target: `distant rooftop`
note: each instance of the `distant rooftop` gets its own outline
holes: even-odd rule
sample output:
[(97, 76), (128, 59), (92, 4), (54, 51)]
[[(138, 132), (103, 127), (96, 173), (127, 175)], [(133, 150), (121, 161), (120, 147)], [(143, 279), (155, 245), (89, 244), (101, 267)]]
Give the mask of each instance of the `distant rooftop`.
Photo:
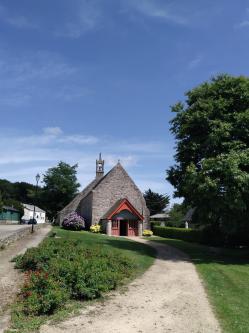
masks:
[(5, 206), (4, 204), (3, 209), (15, 212), (19, 212), (19, 210), (15, 208), (10, 206)]
[[(23, 204), (24, 207), (29, 210), (32, 211), (34, 210), (34, 205), (28, 204)], [(44, 212), (45, 214), (45, 211), (40, 208), (36, 206), (35, 207), (35, 211), (38, 212)]]
[(166, 212), (162, 213), (155, 214), (150, 216), (151, 219), (162, 219), (170, 217), (168, 216), (170, 215)]

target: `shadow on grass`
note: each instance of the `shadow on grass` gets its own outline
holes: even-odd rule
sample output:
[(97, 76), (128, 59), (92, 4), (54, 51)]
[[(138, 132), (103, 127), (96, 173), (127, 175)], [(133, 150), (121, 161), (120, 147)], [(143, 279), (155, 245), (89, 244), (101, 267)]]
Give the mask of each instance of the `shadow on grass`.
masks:
[[(161, 260), (182, 261), (188, 261), (191, 259), (192, 262), (200, 264), (214, 263), (228, 265), (249, 265), (249, 248), (233, 249), (213, 247), (203, 245), (174, 239), (155, 237), (148, 239), (148, 243), (144, 244), (130, 240), (130, 239), (120, 237), (120, 238), (97, 234), (95, 235), (88, 232), (71, 232), (60, 229), (57, 229), (58, 233), (63, 237), (67, 238), (67, 233), (70, 232), (70, 238), (81, 239), (87, 245), (91, 246), (95, 245), (110, 247), (122, 250), (126, 250), (138, 254), (155, 258), (156, 257)], [(148, 245), (153, 241), (154, 244), (164, 244), (165, 246), (159, 246), (160, 248), (158, 252), (153, 248)]]
[(58, 236), (62, 237), (67, 239), (70, 233), (70, 239), (77, 239), (81, 240), (85, 245), (90, 247), (95, 246), (105, 247), (110, 248), (114, 248), (118, 250), (124, 250), (132, 252), (141, 255), (148, 256), (154, 258), (156, 257), (156, 250), (150, 246), (145, 244), (134, 241), (127, 238), (119, 237), (120, 238), (97, 234), (93, 234), (89, 232), (83, 232), (67, 231), (62, 229), (56, 228), (55, 230)]
[(226, 265), (249, 265), (249, 249), (247, 248), (236, 249), (224, 248), (212, 247), (199, 244), (195, 243), (192, 243), (174, 239), (164, 238), (157, 237), (157, 238), (152, 239), (153, 242), (163, 244), (167, 246), (170, 253), (170, 247), (173, 247), (179, 250), (176, 255), (171, 258), (171, 260), (185, 260), (189, 261), (185, 254), (196, 264), (205, 264), (214, 263)]
[(154, 258), (156, 257), (157, 253), (157, 251), (152, 247), (146, 244), (141, 243), (131, 240), (123, 238), (121, 239), (111, 238), (109, 238), (105, 240), (105, 244), (112, 247), (122, 250), (126, 250), (134, 252), (138, 253), (137, 254), (150, 256)]

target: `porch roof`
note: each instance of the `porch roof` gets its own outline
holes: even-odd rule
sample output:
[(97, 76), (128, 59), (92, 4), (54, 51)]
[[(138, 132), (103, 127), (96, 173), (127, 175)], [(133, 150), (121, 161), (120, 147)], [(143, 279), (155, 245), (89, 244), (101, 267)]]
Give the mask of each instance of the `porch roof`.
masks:
[(117, 200), (115, 204), (103, 215), (102, 219), (112, 219), (113, 216), (124, 210), (127, 210), (134, 215), (140, 220), (144, 220), (144, 218), (136, 209), (128, 200), (129, 199), (123, 198), (125, 199), (121, 199)]

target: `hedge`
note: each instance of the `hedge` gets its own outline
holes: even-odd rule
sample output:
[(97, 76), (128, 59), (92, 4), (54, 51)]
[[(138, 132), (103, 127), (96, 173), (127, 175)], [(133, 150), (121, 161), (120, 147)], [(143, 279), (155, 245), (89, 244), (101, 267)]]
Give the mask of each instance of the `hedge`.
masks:
[(199, 230), (188, 229), (171, 227), (167, 227), (155, 226), (155, 224), (153, 229), (154, 235), (166, 238), (180, 239), (186, 241), (192, 242), (196, 242), (200, 243), (202, 240), (202, 232)]
[(236, 233), (230, 233), (232, 234), (224, 233), (218, 226), (207, 225), (201, 229), (190, 229), (192, 228), (187, 229), (183, 228), (167, 227), (155, 226), (154, 224), (153, 231), (154, 235), (159, 236), (166, 238), (180, 239), (186, 241), (199, 243), (207, 245), (216, 246), (249, 246), (249, 233), (243, 230)]

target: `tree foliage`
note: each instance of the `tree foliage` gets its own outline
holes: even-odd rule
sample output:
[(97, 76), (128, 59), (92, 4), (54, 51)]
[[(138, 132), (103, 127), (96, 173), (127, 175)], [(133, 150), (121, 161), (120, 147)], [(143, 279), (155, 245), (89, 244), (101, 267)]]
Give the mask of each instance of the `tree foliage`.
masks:
[(78, 191), (80, 185), (77, 180), (77, 164), (72, 166), (66, 163), (61, 161), (56, 167), (49, 168), (44, 175), (43, 180), (44, 186), (38, 194), (39, 200), (45, 208), (50, 219), (55, 218), (58, 212), (63, 208), (74, 198)]
[(2, 212), (4, 203), (2, 198), (2, 194), (0, 190), (0, 212)]
[(2, 194), (3, 200), (12, 199), (25, 203), (30, 203), (31, 198), (30, 197), (30, 191), (32, 191), (35, 189), (35, 185), (30, 184), (25, 182), (15, 182), (13, 183), (5, 179), (0, 179), (0, 190)]
[[(17, 182), (13, 183), (5, 179), (0, 179), (0, 192), (2, 196), (2, 205), (12, 206), (17, 209), (23, 211), (23, 207), (21, 203), (33, 204), (45, 210), (50, 219), (56, 217), (57, 212), (66, 206), (74, 197), (77, 193), (79, 186), (76, 175), (77, 171), (77, 165), (70, 166), (68, 163), (60, 162), (56, 167), (49, 168), (45, 173), (43, 179), (43, 187), (37, 186), (24, 182)], [(1, 206), (1, 199), (0, 201), (0, 208)]]
[(24, 182), (15, 182), (13, 183), (5, 179), (0, 179), (0, 188), (2, 205), (10, 206), (20, 210), (22, 216), (23, 214), (23, 208), (22, 203), (29, 203), (33, 204), (33, 200), (32, 199), (29, 195), (32, 190), (34, 190), (35, 186), (31, 184)]
[(149, 188), (146, 192), (145, 190), (144, 196), (146, 203), (147, 206), (150, 211), (151, 216), (152, 215), (162, 212), (166, 207), (169, 203), (170, 198), (169, 197), (168, 195), (164, 195), (154, 192), (150, 189)]
[(184, 222), (183, 220), (185, 215), (187, 211), (187, 208), (182, 204), (175, 203), (171, 208), (169, 211), (169, 217), (167, 221), (167, 225), (175, 227), (179, 227), (184, 226)]
[(220, 75), (186, 93), (186, 103), (178, 103), (172, 107), (172, 111), (177, 114), (171, 122), (171, 130), (177, 141), (177, 146), (175, 158), (176, 164), (167, 171), (167, 178), (176, 189), (175, 196), (184, 197), (187, 204), (197, 208), (196, 213), (200, 222), (219, 225), (221, 229), (228, 233), (243, 232), (248, 228), (249, 206), (249, 78), (241, 76), (237, 77), (226, 75)]

